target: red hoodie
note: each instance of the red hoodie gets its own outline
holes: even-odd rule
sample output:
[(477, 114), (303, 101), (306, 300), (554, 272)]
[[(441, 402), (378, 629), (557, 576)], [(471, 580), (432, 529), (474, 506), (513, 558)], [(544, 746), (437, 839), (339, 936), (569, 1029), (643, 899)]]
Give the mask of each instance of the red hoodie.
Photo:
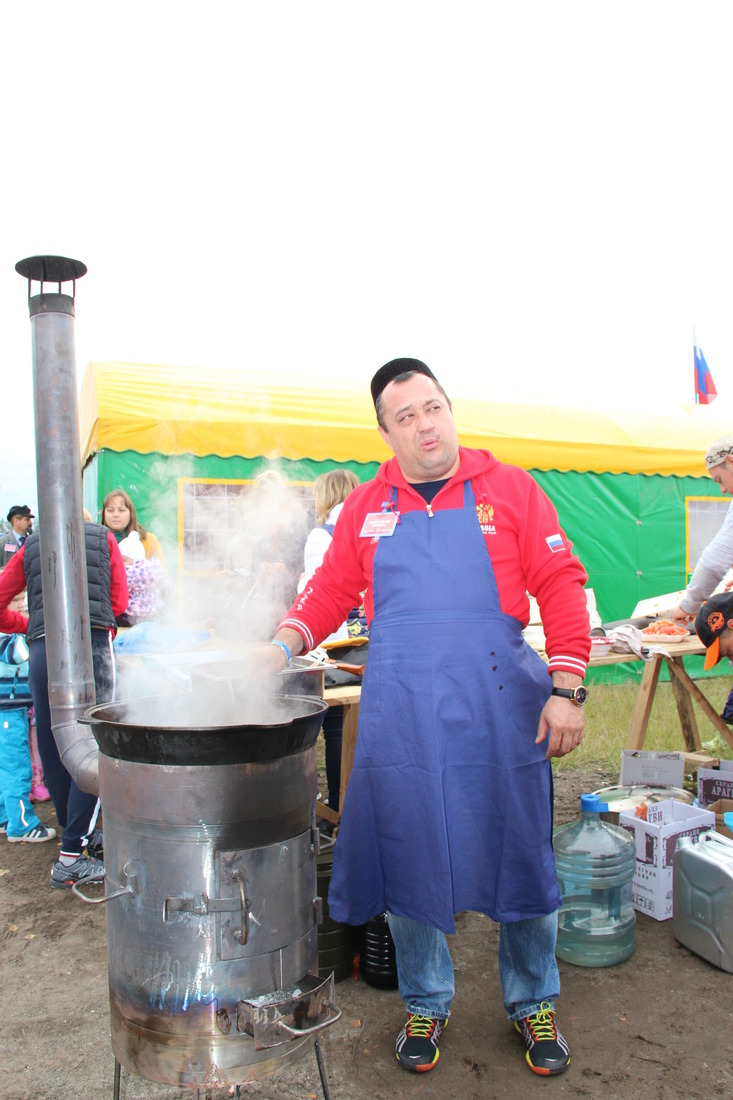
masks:
[[(28, 617), (22, 613), (9, 610), (9, 605), (15, 597), (24, 591), (26, 587), (24, 560), (24, 545), (12, 558), (6, 567), (0, 573), (0, 632), (25, 634), (28, 626)], [(110, 580), (110, 593), (113, 612), (116, 618), (126, 610), (129, 598), (125, 567), (114, 535), (109, 531), (107, 537), (110, 554), (111, 575)]]
[[(366, 515), (387, 509), (391, 490), (396, 488), (396, 514), (425, 509), (430, 513), (463, 506), (463, 483), (470, 478), (478, 517), (494, 571), (502, 612), (515, 618), (525, 627), (529, 616), (529, 593), (537, 599), (545, 634), (549, 671), (566, 671), (583, 677), (590, 652), (589, 621), (584, 587), (588, 576), (561, 527), (554, 506), (532, 477), (519, 467), (503, 464), (486, 451), (460, 447), (460, 468), (440, 490), (429, 505), (405, 480), (396, 457), (381, 465), (374, 480), (356, 488), (348, 495), (323, 562), (279, 625), (297, 630), (309, 651), (338, 627), (365, 590), (364, 605), (368, 622), (373, 618), (372, 569), (378, 538), (360, 536)], [(456, 568), (460, 568), (460, 546), (456, 546)]]

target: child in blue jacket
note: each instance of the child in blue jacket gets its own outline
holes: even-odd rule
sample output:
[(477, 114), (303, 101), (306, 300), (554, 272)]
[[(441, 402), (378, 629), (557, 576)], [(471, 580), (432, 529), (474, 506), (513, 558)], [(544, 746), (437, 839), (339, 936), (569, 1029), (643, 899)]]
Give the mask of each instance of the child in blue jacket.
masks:
[(28, 683), (28, 649), (24, 636), (0, 634), (0, 832), (6, 833), (8, 842), (44, 842), (55, 838), (56, 831), (42, 823), (33, 810), (30, 795), (32, 779), (32, 769), (29, 740), (28, 708), (32, 704)]

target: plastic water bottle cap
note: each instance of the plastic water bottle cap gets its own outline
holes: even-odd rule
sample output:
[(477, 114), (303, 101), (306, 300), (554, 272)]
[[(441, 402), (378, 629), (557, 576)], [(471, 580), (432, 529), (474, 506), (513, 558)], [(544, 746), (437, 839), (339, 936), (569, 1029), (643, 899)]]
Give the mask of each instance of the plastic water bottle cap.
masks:
[(581, 812), (596, 813), (607, 812), (609, 808), (607, 803), (601, 802), (600, 797), (596, 794), (583, 794), (581, 797)]

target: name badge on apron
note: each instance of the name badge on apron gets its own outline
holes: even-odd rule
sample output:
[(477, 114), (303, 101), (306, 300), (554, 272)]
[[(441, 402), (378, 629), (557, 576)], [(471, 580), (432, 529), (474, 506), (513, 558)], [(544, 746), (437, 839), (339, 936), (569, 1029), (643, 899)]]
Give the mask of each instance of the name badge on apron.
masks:
[(398, 520), (398, 516), (395, 512), (385, 511), (386, 512), (368, 513), (365, 518), (360, 534), (360, 538), (373, 538), (393, 535)]

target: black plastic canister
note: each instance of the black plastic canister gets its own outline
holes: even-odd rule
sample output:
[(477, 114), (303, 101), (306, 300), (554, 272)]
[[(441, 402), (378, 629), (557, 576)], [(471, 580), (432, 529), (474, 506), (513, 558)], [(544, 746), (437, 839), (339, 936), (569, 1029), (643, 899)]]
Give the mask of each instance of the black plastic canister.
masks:
[(353, 974), (354, 940), (354, 929), (350, 926), (335, 921), (329, 916), (328, 901), (328, 890), (332, 873), (334, 841), (321, 833), (320, 852), (317, 858), (317, 892), (322, 901), (322, 921), (318, 930), (318, 968), (319, 976), (326, 978), (333, 972), (335, 982), (341, 981)]
[(398, 979), (395, 955), (395, 948), (387, 920), (386, 912), (375, 917), (360, 928), (359, 933), (360, 965), (360, 975), (368, 984), (381, 989), (397, 989)]

